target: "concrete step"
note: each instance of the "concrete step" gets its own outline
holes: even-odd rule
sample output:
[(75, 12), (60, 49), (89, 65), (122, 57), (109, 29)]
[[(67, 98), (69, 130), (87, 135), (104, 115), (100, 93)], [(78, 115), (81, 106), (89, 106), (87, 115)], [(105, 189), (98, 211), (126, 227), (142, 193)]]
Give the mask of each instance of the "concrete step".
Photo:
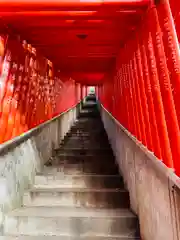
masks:
[[(72, 129), (69, 133), (73, 134), (73, 133), (75, 134), (80, 133), (85, 135), (85, 134), (89, 136), (90, 137), (97, 137), (101, 139), (101, 141), (104, 137), (105, 135), (107, 139), (107, 135), (105, 133), (104, 134), (100, 128), (95, 129), (97, 128), (94, 127), (84, 128), (75, 127), (77, 128)], [(93, 131), (90, 130), (93, 129)]]
[(76, 164), (77, 163), (90, 163), (95, 164), (95, 162), (103, 162), (103, 164), (108, 164), (110, 165), (115, 164), (115, 161), (113, 156), (108, 154), (109, 155), (98, 156), (98, 157), (91, 154), (92, 155), (80, 155), (69, 153), (59, 153), (57, 154), (59, 155), (55, 156), (56, 160), (59, 164), (64, 163)]
[[(91, 119), (91, 122), (87, 121), (89, 122), (85, 122), (85, 120), (84, 119), (86, 118), (82, 118), (82, 119), (80, 118), (79, 120), (75, 122), (76, 123), (72, 126), (71, 130), (81, 130), (81, 129), (83, 130), (87, 128), (89, 131), (89, 128), (93, 126), (95, 128), (91, 129), (96, 132), (96, 131), (99, 132), (97, 131), (102, 131), (104, 128), (101, 121), (94, 119), (96, 118)], [(105, 135), (105, 132), (104, 133)]]
[(98, 118), (99, 117), (99, 113), (94, 111), (95, 112), (91, 111), (93, 112), (87, 111), (81, 111), (79, 115), (79, 118), (81, 118), (85, 117), (86, 119), (86, 117), (91, 118)]
[(83, 147), (79, 147), (78, 149), (78, 146), (74, 147), (75, 146), (71, 147), (67, 146), (69, 145), (64, 145), (64, 146), (60, 148), (57, 150), (55, 151), (60, 152), (67, 153), (67, 152), (69, 153), (85, 155), (86, 154), (92, 154), (101, 155), (112, 154), (112, 150), (109, 147), (105, 148), (104, 146), (104, 148), (96, 146)]
[(49, 174), (60, 172), (64, 174), (70, 174), (75, 175), (79, 174), (81, 175), (89, 173), (88, 174), (108, 175), (114, 175), (118, 174), (118, 167), (114, 164), (108, 166), (106, 165), (102, 165), (100, 164), (95, 167), (94, 166), (92, 163), (82, 164), (84, 163), (79, 163), (69, 164), (70, 163), (59, 166), (44, 167), (43, 172), (46, 176), (47, 173), (51, 173)]
[(100, 149), (105, 149), (105, 151), (109, 151), (112, 152), (111, 148), (110, 148), (109, 144), (101, 144), (98, 142), (89, 142), (79, 141), (81, 140), (75, 141), (70, 139), (70, 140), (66, 142), (62, 142), (60, 146), (61, 149), (72, 149), (76, 147), (76, 148), (85, 150), (89, 149), (88, 150), (87, 152), (91, 151), (92, 152), (93, 150), (98, 151), (100, 151)]
[(85, 112), (85, 111), (89, 112), (94, 111), (92, 112), (97, 112), (99, 114), (97, 107), (97, 105), (93, 103), (94, 104), (85, 103), (87, 104), (83, 104), (81, 108), (81, 111), (79, 112)]
[(102, 136), (92, 135), (86, 135), (72, 134), (68, 134), (68, 136), (67, 134), (63, 140), (63, 142), (73, 141), (77, 141), (75, 142), (79, 141), (85, 143), (97, 143), (101, 144), (104, 143), (108, 145), (109, 145), (108, 139), (107, 141), (105, 136), (103, 136), (103, 140), (104, 139), (102, 142)]
[(96, 108), (97, 107), (97, 103), (94, 101), (87, 101), (81, 106), (84, 108), (92, 108), (90, 107)]
[(104, 128), (102, 128), (102, 123), (97, 121), (96, 121), (89, 123), (84, 122), (80, 121), (78, 121), (72, 128), (72, 129), (81, 130), (90, 130), (92, 128), (96, 128), (93, 130), (98, 130), (98, 131)]
[(55, 158), (60, 161), (61, 160), (65, 161), (66, 160), (71, 160), (70, 163), (72, 160), (72, 163), (76, 163), (80, 162), (83, 163), (87, 162), (88, 163), (92, 163), (92, 165), (94, 161), (97, 161), (99, 164), (103, 162), (103, 164), (105, 163), (109, 163), (114, 164), (115, 162), (114, 156), (111, 154), (96, 155), (91, 153), (86, 154), (86, 152), (84, 151), (79, 152), (79, 154), (77, 154), (70, 152), (64, 153), (63, 151), (61, 152), (55, 153)]
[[(94, 128), (86, 126), (85, 126), (82, 124), (76, 125), (78, 124), (74, 125), (71, 129), (71, 132), (82, 131), (87, 132), (85, 131), (92, 133), (90, 134), (94, 133), (98, 133), (103, 131), (102, 125), (98, 123), (94, 126)], [(102, 133), (105, 134), (105, 132)]]
[(109, 149), (107, 148), (111, 149), (110, 146), (111, 145), (107, 142), (103, 142), (99, 140), (101, 139), (84, 139), (80, 137), (75, 138), (73, 137), (68, 137), (70, 138), (66, 138), (63, 142), (62, 140), (61, 146), (65, 145), (67, 147), (72, 148), (76, 147), (77, 148), (84, 148), (97, 149), (101, 148), (104, 149), (102, 148)]
[(40, 174), (35, 176), (35, 186), (42, 185), (50, 186), (51, 187), (55, 186), (60, 187), (65, 187), (88, 188), (122, 188), (124, 187), (123, 178), (118, 175), (65, 175), (60, 173), (55, 175), (54, 174), (44, 175)]
[(70, 148), (65, 146), (63, 147), (62, 147), (58, 149), (56, 149), (57, 156), (60, 153), (67, 154), (84, 155), (89, 155), (87, 154), (92, 155), (106, 155), (108, 154), (112, 156), (113, 154), (111, 149), (109, 148), (90, 148), (92, 149), (88, 148)]
[(67, 139), (65, 143), (65, 141), (61, 143), (60, 147), (63, 148), (71, 148), (73, 149), (75, 147), (79, 149), (89, 149), (93, 150), (94, 149), (98, 150), (102, 148), (111, 150), (110, 147), (111, 146), (107, 143), (103, 143), (105, 144), (98, 142), (100, 141), (86, 141), (79, 139), (76, 140), (72, 139), (68, 139), (68, 141)]
[[(75, 122), (75, 124), (79, 122), (85, 124), (89, 125), (92, 124), (97, 123), (95, 122), (100, 123), (102, 124), (102, 122), (101, 118), (94, 119), (84, 118), (79, 118), (81, 119), (77, 119)], [(102, 125), (101, 126), (102, 128)]]
[(124, 235), (110, 236), (91, 235), (85, 234), (87, 235), (75, 236), (66, 235), (56, 236), (21, 236), (8, 236), (0, 237), (0, 240), (139, 240), (140, 238), (128, 235)]
[(72, 134), (68, 133), (68, 136), (66, 136), (67, 139), (76, 140), (76, 141), (79, 140), (83, 140), (85, 142), (89, 141), (89, 142), (93, 141), (97, 141), (102, 140), (102, 136), (93, 135), (87, 134), (89, 135), (81, 135), (79, 136), (75, 134), (70, 135)]
[(86, 138), (84, 137), (89, 138), (97, 136), (96, 137), (98, 136), (96, 135), (95, 134), (91, 132), (92, 133), (88, 132), (76, 131), (72, 132), (74, 131), (70, 132), (69, 132), (65, 135), (68, 137), (74, 136), (78, 137), (82, 137)]
[(18, 209), (8, 214), (5, 219), (4, 230), (4, 235), (29, 235), (36, 236), (43, 235), (50, 236), (73, 235), (77, 236), (85, 234), (94, 235), (111, 235), (116, 236), (120, 234), (125, 235), (136, 236), (138, 228), (138, 222), (136, 216), (127, 209), (117, 209), (113, 210), (103, 209), (76, 208), (46, 207), (23, 207), (20, 209)]
[(82, 112), (86, 110), (86, 111), (90, 112), (91, 110), (95, 112), (99, 113), (97, 107), (97, 105), (93, 103), (92, 104), (86, 103), (84, 104), (82, 104), (81, 111)]
[(129, 194), (126, 190), (120, 189), (108, 189), (76, 188), (68, 188), (52, 187), (52, 188), (45, 186), (33, 187), (29, 192), (24, 193), (23, 204), (25, 206), (59, 206), (80, 207), (103, 208), (130, 208), (129, 201)]

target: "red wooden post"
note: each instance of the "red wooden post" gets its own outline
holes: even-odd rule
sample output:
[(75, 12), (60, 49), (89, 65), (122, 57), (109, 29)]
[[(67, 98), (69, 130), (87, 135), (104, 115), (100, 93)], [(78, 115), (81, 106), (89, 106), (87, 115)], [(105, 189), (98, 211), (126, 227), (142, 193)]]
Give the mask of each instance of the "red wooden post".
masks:
[[(149, 17), (149, 25), (151, 28), (152, 35), (152, 39), (154, 46), (155, 54), (156, 58), (157, 70), (159, 77), (163, 104), (164, 106), (164, 110), (166, 121), (170, 143), (173, 159), (174, 163), (179, 161), (180, 157), (180, 131), (177, 118), (172, 91), (170, 81), (169, 74), (167, 66), (166, 58), (164, 50), (164, 45), (162, 39), (162, 34), (161, 29), (159, 24), (157, 11), (155, 7), (154, 7), (150, 10)], [(167, 162), (167, 163), (169, 167), (173, 167), (173, 163), (169, 162)], [(178, 171), (180, 175), (180, 167)], [(178, 163), (176, 167), (180, 166)]]
[(131, 124), (130, 109), (129, 103), (128, 94), (126, 83), (126, 79), (125, 64), (122, 64), (121, 68), (122, 70), (122, 77), (121, 82), (123, 91), (122, 92), (122, 98), (124, 101), (123, 105), (124, 105), (125, 121), (125, 126), (129, 131), (131, 128)]
[[(134, 81), (134, 85), (136, 93), (136, 97), (137, 105), (138, 109), (139, 119), (141, 134), (141, 140), (142, 142), (146, 147), (147, 143), (145, 129), (145, 124), (143, 112), (142, 106), (142, 102), (140, 92), (139, 82), (137, 68), (137, 61), (135, 53), (134, 52), (132, 60), (132, 64), (134, 75), (133, 73)], [(135, 47), (137, 47), (136, 44)]]
[(132, 124), (132, 134), (135, 136), (137, 136), (138, 133), (136, 132), (138, 132), (137, 127), (137, 116), (135, 112), (136, 111), (135, 108), (135, 103), (133, 94), (132, 85), (132, 81), (131, 77), (132, 77), (131, 73), (132, 69), (130, 69), (130, 65), (129, 60), (128, 58), (127, 70), (128, 80), (127, 82), (129, 91), (129, 98), (131, 107), (129, 108), (131, 108), (132, 118), (131, 120)]
[[(138, 35), (137, 38), (137, 43), (136, 56), (137, 64), (138, 80), (140, 95), (142, 108), (142, 112), (145, 126), (144, 125), (146, 137), (146, 141), (148, 149), (152, 151), (152, 138), (150, 124), (149, 113), (148, 109), (147, 100), (145, 89), (144, 76), (142, 65), (142, 59), (140, 49), (140, 45)], [(141, 31), (141, 29), (138, 30)]]
[(141, 129), (140, 124), (139, 106), (138, 105), (137, 95), (135, 85), (134, 71), (133, 64), (133, 60), (131, 59), (129, 63), (130, 73), (130, 78), (131, 84), (130, 82), (132, 92), (133, 100), (135, 114), (136, 124), (136, 136), (139, 141), (142, 141)]
[(162, 36), (163, 41), (164, 45), (164, 50), (166, 55), (168, 71), (169, 71), (169, 76), (171, 81), (173, 92), (174, 101), (177, 115), (179, 123), (180, 126), (180, 106), (179, 102), (180, 90), (180, 53), (179, 44), (176, 31), (175, 28), (174, 22), (168, 0), (164, 0), (157, 4), (157, 9), (158, 17), (161, 29), (163, 33)]
[(161, 95), (161, 91), (160, 88), (158, 75), (157, 70), (156, 59), (154, 53), (154, 47), (152, 41), (151, 33), (149, 32), (148, 31), (146, 45), (145, 45), (147, 52), (148, 62), (150, 75), (150, 79), (152, 92), (156, 117), (157, 124), (158, 128), (158, 134), (159, 134), (161, 150), (162, 154), (162, 158), (164, 162), (168, 167), (172, 167), (173, 166), (172, 161), (172, 157), (169, 140), (167, 127), (165, 119), (164, 108)]
[[(125, 89), (125, 93), (127, 97), (126, 96), (127, 101), (126, 99), (127, 103), (128, 113), (129, 120), (128, 118), (129, 129), (127, 129), (131, 132), (134, 132), (134, 128), (133, 117), (132, 107), (133, 107), (131, 103), (130, 91), (129, 87), (128, 70), (128, 65), (126, 62), (124, 65), (124, 73), (125, 77), (124, 82)], [(127, 63), (127, 58), (126, 61)]]
[(160, 159), (161, 159), (162, 155), (161, 156), (161, 151), (159, 138), (158, 129), (157, 125), (155, 112), (153, 99), (151, 86), (149, 69), (148, 66), (147, 51), (146, 53), (145, 43), (147, 39), (146, 36), (146, 24), (142, 30), (143, 33), (141, 39), (141, 43), (140, 47), (142, 59), (142, 64), (144, 80), (145, 90), (147, 98), (147, 102), (149, 114), (149, 118), (151, 131), (152, 141), (152, 149), (157, 157)]
[(128, 128), (128, 115), (126, 101), (124, 90), (124, 78), (122, 66), (121, 67), (119, 71), (120, 77), (120, 99), (121, 105), (120, 103), (121, 119), (121, 124), (126, 128)]

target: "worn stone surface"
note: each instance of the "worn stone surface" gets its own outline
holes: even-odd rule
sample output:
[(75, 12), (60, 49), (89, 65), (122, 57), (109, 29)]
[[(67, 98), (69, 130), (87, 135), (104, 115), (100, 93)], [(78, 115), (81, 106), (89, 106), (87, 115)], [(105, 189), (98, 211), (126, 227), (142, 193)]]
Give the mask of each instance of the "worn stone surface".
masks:
[(131, 235), (117, 235), (112, 237), (107, 235), (106, 236), (102, 235), (92, 234), (82, 234), (84, 235), (74, 236), (68, 236), (64, 235), (60, 236), (22, 236), (0, 237), (0, 240), (133, 240), (138, 239), (133, 236), (133, 234)]
[(78, 235), (90, 233), (106, 235), (116, 235), (123, 234), (125, 235), (135, 233), (137, 224), (137, 218), (128, 210), (102, 210), (96, 209), (94, 210), (90, 209), (64, 208), (50, 207), (52, 208), (44, 207), (33, 207), (23, 209), (23, 208), (11, 213), (6, 220), (5, 229), (5, 234), (14, 235), (20, 234), (29, 235), (63, 235)]
[[(36, 175), (34, 185), (24, 193), (23, 206), (7, 214), (5, 220), (4, 235), (9, 236), (32, 236), (37, 237), (47, 236), (51, 237), (58, 236), (63, 239), (67, 236), (71, 239), (120, 239), (139, 239), (139, 225), (137, 216), (129, 209), (129, 193), (124, 187), (123, 178), (118, 175), (118, 166), (116, 163), (98, 112), (96, 107), (93, 103), (82, 106), (80, 117), (76, 122), (59, 146), (56, 146), (56, 151), (53, 152), (53, 158), (51, 164), (50, 162)], [(53, 132), (58, 130), (54, 127)]]
[(129, 208), (129, 193), (122, 189), (107, 189), (99, 188), (101, 189), (93, 188), (95, 189), (89, 188), (84, 189), (80, 188), (62, 188), (58, 187), (50, 188), (40, 187), (38, 188), (34, 188), (29, 192), (24, 195), (23, 204), (25, 206), (60, 206), (81, 207), (104, 208), (111, 208), (109, 207), (116, 208)]

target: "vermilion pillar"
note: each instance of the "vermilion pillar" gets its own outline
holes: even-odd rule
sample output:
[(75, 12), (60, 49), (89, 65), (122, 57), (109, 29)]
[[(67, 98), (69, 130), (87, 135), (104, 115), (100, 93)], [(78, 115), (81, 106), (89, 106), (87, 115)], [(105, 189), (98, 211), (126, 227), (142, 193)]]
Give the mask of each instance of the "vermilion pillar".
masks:
[(139, 108), (138, 103), (136, 90), (135, 83), (134, 73), (133, 64), (133, 60), (131, 60), (129, 61), (130, 75), (130, 82), (132, 83), (130, 83), (132, 91), (133, 100), (135, 112), (136, 126), (136, 136), (139, 141), (141, 141), (142, 137), (141, 132), (139, 112)]
[(160, 159), (161, 159), (162, 155), (161, 156), (161, 151), (159, 138), (158, 129), (156, 118), (152, 93), (152, 89), (150, 79), (148, 64), (147, 54), (145, 46), (146, 32), (145, 28), (143, 28), (142, 31), (143, 32), (142, 35), (140, 47), (142, 59), (142, 64), (144, 80), (145, 91), (146, 93), (147, 101), (149, 116), (150, 127), (151, 131), (152, 143), (152, 149), (156, 156)]
[(150, 73), (150, 79), (152, 92), (155, 111), (159, 137), (162, 154), (162, 158), (165, 164), (169, 167), (173, 167), (172, 157), (170, 145), (170, 141), (169, 140), (167, 127), (165, 118), (163, 102), (162, 101), (161, 92), (158, 75), (157, 70), (156, 59), (154, 53), (154, 48), (152, 40), (151, 34), (152, 33), (148, 32), (147, 37), (146, 48), (147, 52), (149, 69)]
[(147, 144), (145, 128), (145, 124), (143, 112), (142, 106), (142, 102), (140, 90), (138, 74), (137, 69), (137, 61), (135, 53), (133, 55), (132, 61), (132, 65), (134, 74), (133, 78), (134, 76), (134, 85), (136, 93), (136, 98), (138, 110), (139, 115), (139, 119), (141, 135), (141, 139), (142, 143), (146, 146)]
[(144, 82), (145, 80), (142, 65), (142, 59), (140, 49), (140, 45), (138, 37), (137, 38), (136, 47), (136, 51), (135, 55), (136, 55), (137, 66), (138, 80), (140, 95), (142, 108), (142, 112), (144, 121), (144, 125), (146, 138), (146, 142), (147, 146), (151, 151), (153, 150), (152, 145), (152, 140), (150, 124), (149, 113), (148, 109), (147, 100), (145, 89), (145, 84)]
[[(158, 17), (161, 29), (163, 34), (162, 33), (162, 38), (167, 61), (167, 65), (169, 73), (170, 80), (172, 85), (174, 101), (178, 120), (180, 126), (180, 106), (179, 102), (180, 92), (180, 53), (179, 42), (178, 40), (174, 22), (168, 0), (164, 0), (157, 4), (157, 9)], [(177, 4), (179, 4), (178, 1)]]
[[(170, 140), (170, 144), (173, 158), (174, 164), (179, 162), (180, 156), (180, 131), (177, 118), (171, 86), (168, 68), (167, 67), (166, 54), (165, 56), (164, 46), (162, 38), (162, 34), (161, 29), (159, 23), (157, 11), (155, 7), (150, 10), (149, 21), (149, 25), (151, 29), (152, 37), (153, 44), (154, 46), (157, 68), (161, 91), (163, 104), (164, 106), (164, 110), (166, 121), (168, 131), (168, 135)], [(173, 163), (169, 163), (169, 167), (173, 167)], [(180, 172), (180, 167), (179, 169), (179, 174)]]

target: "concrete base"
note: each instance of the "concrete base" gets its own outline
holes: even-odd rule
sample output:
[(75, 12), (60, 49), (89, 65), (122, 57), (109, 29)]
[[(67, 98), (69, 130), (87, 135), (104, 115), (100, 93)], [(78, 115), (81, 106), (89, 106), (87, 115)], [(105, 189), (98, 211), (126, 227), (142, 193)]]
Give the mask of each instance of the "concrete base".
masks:
[(180, 238), (180, 179), (174, 174), (172, 169), (169, 169), (139, 142), (125, 129), (102, 107), (101, 112), (102, 119), (110, 142), (119, 167), (119, 170), (124, 179), (125, 184), (130, 194), (131, 206), (133, 210), (139, 217), (141, 236), (142, 240), (179, 240)]
[(0, 146), (0, 236), (3, 231), (3, 223), (5, 214), (13, 209), (21, 206), (22, 204), (23, 196), (26, 189), (33, 185), (36, 173), (42, 171), (43, 166), (45, 162), (47, 162), (52, 155), (53, 150), (58, 147), (61, 141), (69, 130), (76, 119), (79, 110), (79, 104), (77, 106), (71, 109), (57, 117), (41, 125), (36, 128), (31, 130), (23, 135), (12, 140)]
[(5, 235), (14, 236), (20, 235), (43, 236), (41, 235), (50, 236), (60, 236), (64, 235), (75, 236), (81, 236), (86, 234), (99, 235), (107, 235), (114, 236), (123, 235), (128, 236), (135, 235), (136, 228), (137, 224), (137, 219), (135, 215), (131, 213), (128, 209), (91, 209), (87, 208), (45, 207), (28, 207), (19, 209), (18, 209), (10, 213), (6, 219), (4, 231)]

